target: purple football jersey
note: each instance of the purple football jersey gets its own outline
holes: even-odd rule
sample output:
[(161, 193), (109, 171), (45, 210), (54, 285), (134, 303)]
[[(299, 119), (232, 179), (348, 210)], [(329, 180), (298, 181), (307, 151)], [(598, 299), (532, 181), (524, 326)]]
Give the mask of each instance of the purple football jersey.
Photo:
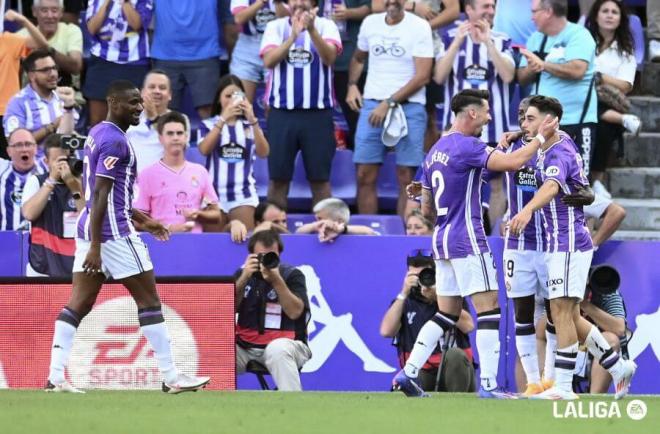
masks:
[(119, 127), (110, 122), (104, 121), (92, 128), (85, 143), (83, 173), (83, 189), (86, 205), (78, 220), (78, 237), (87, 240), (91, 240), (89, 213), (92, 207), (93, 195), (96, 177), (104, 177), (113, 180), (113, 186), (108, 197), (107, 211), (103, 220), (101, 241), (116, 240), (136, 232), (131, 221), (133, 197), (133, 187), (136, 177), (137, 165), (134, 151), (125, 134)]
[[(505, 172), (504, 177), (505, 189), (507, 196), (509, 218), (513, 218), (533, 197), (537, 190), (536, 163), (536, 155), (519, 170), (515, 172)], [(526, 227), (523, 233), (517, 236), (510, 234), (507, 229), (505, 236), (505, 248), (513, 250), (524, 250), (545, 251), (545, 242), (542, 211), (534, 212), (532, 219)], [(507, 155), (529, 144), (522, 138), (512, 144), (506, 151)]]
[(490, 251), (487, 241), (482, 218), (481, 179), (489, 157), (493, 149), (488, 147), (477, 138), (454, 132), (442, 136), (428, 153), (423, 163), (422, 187), (431, 191), (437, 216), (433, 237), (433, 247), (436, 258), (441, 259), (461, 258)]
[(581, 187), (589, 185), (583, 167), (583, 162), (575, 144), (569, 136), (561, 135), (560, 140), (538, 155), (537, 167), (541, 182), (552, 180), (560, 185), (559, 192), (543, 209), (546, 232), (547, 252), (565, 252), (586, 251), (593, 248), (591, 237), (586, 225), (582, 207), (569, 207), (560, 201), (563, 196), (574, 193)]

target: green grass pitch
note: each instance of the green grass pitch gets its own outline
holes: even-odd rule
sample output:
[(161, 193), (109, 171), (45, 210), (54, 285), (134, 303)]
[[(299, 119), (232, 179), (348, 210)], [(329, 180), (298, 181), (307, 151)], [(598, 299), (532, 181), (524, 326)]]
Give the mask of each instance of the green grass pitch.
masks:
[[(617, 433), (657, 433), (660, 426), (660, 396), (638, 396), (616, 402), (622, 417), (598, 419), (554, 418), (553, 402), (520, 400), (481, 400), (470, 394), (435, 394), (429, 399), (408, 399), (399, 393), (335, 393), (221, 392), (205, 391), (175, 395), (168, 395), (154, 391), (91, 391), (84, 395), (50, 394), (39, 391), (0, 390), (0, 434), (91, 433), (95, 434), (154, 433), (243, 433), (258, 434), (295, 433), (314, 434), (318, 433), (339, 434), (351, 433), (448, 434), (486, 433), (491, 434), (543, 433), (562, 434)], [(646, 418), (638, 421), (630, 420), (625, 409), (631, 399), (641, 399), (647, 406)], [(589, 396), (578, 400), (587, 414), (590, 403), (603, 402), (609, 413), (612, 396)], [(556, 410), (563, 415), (568, 404), (558, 401)]]

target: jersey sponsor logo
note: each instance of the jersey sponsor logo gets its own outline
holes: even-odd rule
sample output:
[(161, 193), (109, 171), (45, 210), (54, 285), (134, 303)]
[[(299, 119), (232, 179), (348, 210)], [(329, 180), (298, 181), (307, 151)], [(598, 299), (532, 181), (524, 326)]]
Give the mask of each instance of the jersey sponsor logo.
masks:
[(464, 78), (472, 84), (478, 85), (490, 79), (490, 75), (487, 69), (479, 65), (474, 64), (465, 68), (464, 73)]
[(558, 167), (556, 166), (548, 166), (545, 170), (545, 172), (546, 176), (551, 177), (553, 177), (559, 175), (560, 171)]
[(547, 287), (561, 285), (564, 283), (564, 279), (563, 278), (560, 278), (556, 279), (548, 279), (550, 280), (546, 281), (546, 285)]
[(537, 183), (534, 169), (530, 167), (525, 167), (514, 173), (514, 182), (516, 187), (524, 191), (528, 191), (532, 192), (537, 190)]
[(103, 164), (104, 166), (108, 171), (113, 169), (118, 161), (119, 161), (119, 158), (110, 156), (108, 157), (107, 157), (103, 160)]
[[(117, 297), (100, 304), (91, 311), (79, 328), (71, 353), (68, 374), (72, 384), (79, 388), (96, 388), (111, 389), (144, 388), (159, 389), (162, 380), (154, 354), (135, 319), (135, 303), (131, 297)], [(174, 360), (185, 360), (190, 372), (196, 372), (199, 361), (198, 347), (191, 329), (177, 312), (166, 304), (162, 304), (163, 315), (167, 318), (167, 324), (172, 340), (177, 343), (172, 348)]]
[(256, 29), (258, 33), (264, 33), (267, 24), (276, 18), (276, 14), (265, 5), (264, 8), (260, 9), (257, 13), (254, 19)]
[(289, 50), (287, 58), (287, 62), (291, 65), (296, 68), (302, 68), (312, 63), (314, 58), (314, 54), (310, 51), (308, 51), (300, 47)]

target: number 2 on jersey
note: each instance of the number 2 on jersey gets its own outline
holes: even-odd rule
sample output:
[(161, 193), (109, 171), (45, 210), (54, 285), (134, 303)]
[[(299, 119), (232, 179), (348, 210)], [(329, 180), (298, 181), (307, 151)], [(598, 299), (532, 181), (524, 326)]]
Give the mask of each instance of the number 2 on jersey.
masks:
[(441, 172), (437, 170), (432, 173), (432, 186), (435, 191), (434, 200), (436, 209), (436, 213), (437, 217), (446, 215), (448, 212), (448, 207), (440, 207), (440, 199), (445, 187), (445, 183)]

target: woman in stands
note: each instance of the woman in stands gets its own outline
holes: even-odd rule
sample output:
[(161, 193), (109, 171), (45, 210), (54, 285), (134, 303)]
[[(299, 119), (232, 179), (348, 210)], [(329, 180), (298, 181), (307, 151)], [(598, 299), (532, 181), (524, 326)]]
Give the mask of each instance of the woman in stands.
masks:
[(253, 163), (256, 155), (263, 158), (269, 156), (269, 145), (254, 113), (252, 105), (246, 97), (242, 82), (237, 76), (229, 74), (221, 78), (212, 109), (212, 117), (203, 121), (199, 130), (200, 135), (198, 146), (200, 152), (207, 157), (207, 167), (211, 175), (212, 182), (220, 200), (220, 206), (223, 213), (223, 229), (231, 232), (233, 241), (241, 242), (246, 239), (248, 231), (254, 228), (254, 211), (259, 202), (253, 174)]
[(408, 214), (405, 221), (406, 231), (406, 235), (431, 235), (433, 231), (433, 224), (429, 220), (424, 217), (419, 208), (415, 208)]
[(602, 183), (613, 144), (618, 141), (618, 155), (622, 156), (623, 144), (623, 131), (637, 134), (641, 127), (640, 119), (634, 115), (615, 110), (602, 98), (603, 90), (616, 99), (625, 101), (624, 95), (632, 90), (636, 68), (634, 53), (633, 37), (630, 31), (628, 14), (621, 0), (597, 0), (593, 5), (587, 18), (586, 26), (597, 43), (597, 55), (595, 60), (596, 76), (596, 84), (599, 88), (599, 99), (598, 103), (599, 119), (597, 130), (596, 146), (591, 163), (591, 171), (594, 190), (598, 193), (609, 195)]

